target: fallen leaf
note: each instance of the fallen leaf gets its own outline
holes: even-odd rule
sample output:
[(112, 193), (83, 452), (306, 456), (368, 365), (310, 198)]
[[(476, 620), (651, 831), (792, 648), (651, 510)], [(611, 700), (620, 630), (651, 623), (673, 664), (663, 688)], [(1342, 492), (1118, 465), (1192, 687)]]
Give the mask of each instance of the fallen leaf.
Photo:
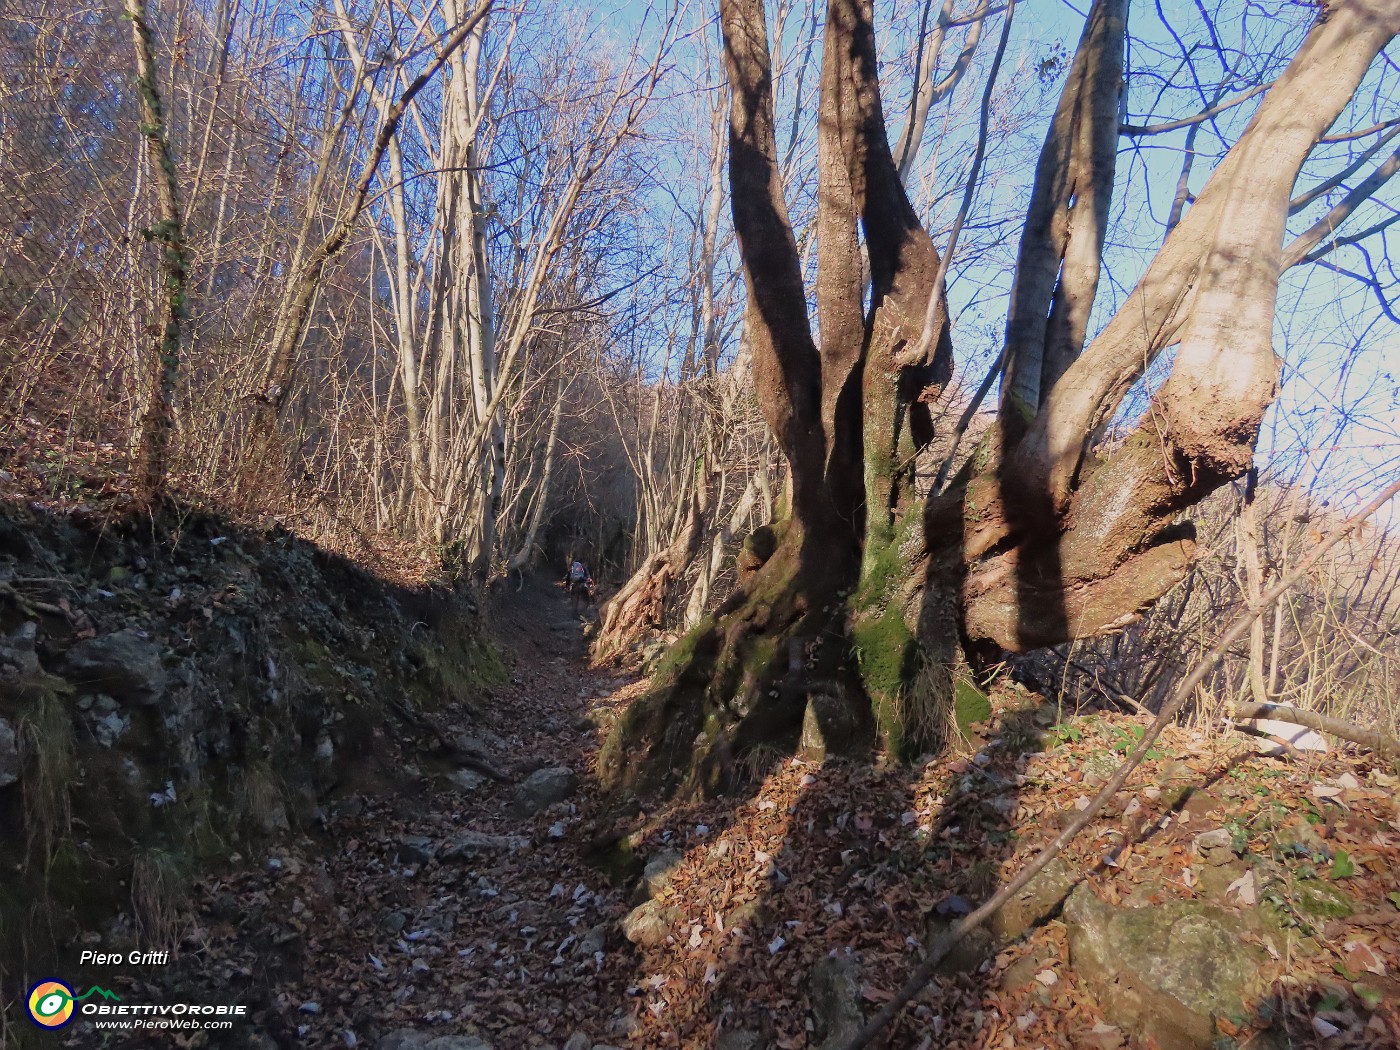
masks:
[(1382, 957), (1370, 946), (1358, 941), (1347, 941), (1343, 947), (1343, 953), (1348, 966), (1353, 970), (1362, 969), (1377, 975), (1384, 975), (1387, 971)]
[(1311, 1022), (1312, 1029), (1322, 1038), (1330, 1038), (1340, 1033), (1339, 1027), (1321, 1018), (1314, 1017)]
[(1235, 895), (1241, 903), (1247, 905), (1254, 905), (1257, 900), (1257, 890), (1253, 872), (1249, 871), (1232, 882), (1227, 889), (1227, 896)]
[(1345, 850), (1339, 848), (1334, 855), (1330, 875), (1333, 880), (1337, 880), (1353, 876), (1356, 871), (1355, 865)]

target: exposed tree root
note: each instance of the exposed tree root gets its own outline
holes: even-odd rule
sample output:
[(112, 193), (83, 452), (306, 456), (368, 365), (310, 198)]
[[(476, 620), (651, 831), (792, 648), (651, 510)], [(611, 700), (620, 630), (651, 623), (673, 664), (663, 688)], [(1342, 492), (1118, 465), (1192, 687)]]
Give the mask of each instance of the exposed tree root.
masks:
[(863, 1050), (932, 979), (939, 965), (965, 936), (986, 922), (1017, 894), (1084, 830), (1123, 787), (1167, 725), (1176, 717), (1200, 684), (1260, 616), (1312, 570), (1324, 554), (1400, 492), (1400, 481), (1395, 481), (1373, 499), (1361, 511), (1325, 537), (1296, 567), (1233, 621), (1190, 673), (1181, 681), (1140, 740), (1090, 803), (1043, 849), (985, 903), (955, 923), (932, 946), (900, 990), (855, 1036), (841, 1046), (841, 1050)]
[(847, 753), (868, 752), (872, 739), (868, 701), (850, 666), (843, 603), (833, 586), (816, 573), (800, 570), (794, 545), (784, 545), (739, 591), (674, 645), (655, 674), (651, 692), (632, 705), (605, 742), (599, 761), (603, 782), (611, 789), (703, 795), (719, 793), (740, 781), (747, 761), (757, 754), (795, 751), (810, 702), (817, 696), (822, 721), (838, 720), (846, 729), (842, 744)]

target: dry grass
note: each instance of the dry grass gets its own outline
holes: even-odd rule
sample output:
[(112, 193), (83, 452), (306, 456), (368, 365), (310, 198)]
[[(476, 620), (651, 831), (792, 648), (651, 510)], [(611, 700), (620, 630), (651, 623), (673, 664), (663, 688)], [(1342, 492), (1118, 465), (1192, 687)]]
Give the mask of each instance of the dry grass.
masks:
[(77, 771), (71, 722), (63, 701), (51, 693), (44, 693), (21, 723), (19, 737), (22, 763), (28, 771), (23, 781), (26, 822), (30, 837), (28, 848), (30, 856), (50, 857), (58, 843), (69, 835), (71, 820), (69, 790)]
[(188, 896), (188, 879), (182, 862), (176, 855), (160, 850), (150, 850), (137, 855), (132, 863), (131, 902), (142, 942), (151, 947), (167, 946), (175, 942)]
[[(1218, 728), (1235, 703), (1259, 700), (1276, 702), (1395, 732), (1400, 723), (1400, 553), (1400, 538), (1370, 526), (1336, 548), (1309, 578), (1288, 594), (1260, 622), (1253, 644), (1246, 637), (1199, 689), (1189, 716), (1198, 728)], [(1228, 488), (1207, 502), (1196, 516), (1202, 554), (1193, 571), (1135, 624), (1115, 635), (1084, 641), (1030, 658), (1042, 682), (1056, 681), (1068, 705), (1127, 696), (1154, 709), (1211, 644), (1223, 626), (1247, 606), (1253, 590), (1245, 567), (1251, 539), (1238, 525), (1241, 496)], [(1272, 488), (1259, 493), (1258, 555), (1265, 586), (1288, 571), (1341, 516), (1311, 504), (1300, 492)]]

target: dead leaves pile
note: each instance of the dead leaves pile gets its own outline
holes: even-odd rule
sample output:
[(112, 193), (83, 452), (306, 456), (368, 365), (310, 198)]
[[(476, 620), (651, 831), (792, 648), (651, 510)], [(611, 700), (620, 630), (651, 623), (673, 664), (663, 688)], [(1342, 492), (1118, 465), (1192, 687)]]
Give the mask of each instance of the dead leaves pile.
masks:
[[(848, 955), (860, 961), (866, 1012), (891, 998), (920, 955), (932, 921), (961, 914), (1011, 876), (1097, 791), (1140, 731), (1132, 719), (1102, 715), (1065, 724), (1028, 743), (1018, 731), (995, 734), (976, 755), (933, 762), (916, 777), (831, 762), (821, 767), (790, 760), (778, 764), (753, 796), (655, 814), (645, 849), (680, 848), (686, 857), (658, 901), (678, 918), (665, 945), (642, 952), (633, 986), (639, 1046), (709, 1047), (729, 1029), (757, 1032), (775, 1048), (805, 1047), (813, 1044), (808, 976), (824, 955)], [(1198, 838), (1211, 831), (1235, 859), (1252, 858), (1283, 877), (1265, 886), (1253, 870), (1227, 887), (1232, 906), (1273, 909), (1288, 932), (1286, 958), (1261, 937), (1276, 962), (1273, 989), (1251, 1017), (1221, 1021), (1242, 1040), (1274, 1018), (1305, 1046), (1399, 1046), (1400, 837), (1394, 778), (1359, 755), (1312, 756), (1304, 766), (1259, 757), (1239, 741), (1173, 728), (1109, 811), (1069, 849), (1069, 867), (1107, 901), (1133, 907), (1206, 897)], [(1136, 1045), (1128, 1033), (1109, 1023), (1089, 986), (1073, 971), (1063, 924), (1053, 918), (972, 971), (941, 977), (907, 1011), (888, 1044), (897, 1047), (1114, 1047)], [(1319, 882), (1341, 888), (1357, 904), (1351, 916), (1318, 915), (1307, 888)]]
[[(263, 1022), (310, 1047), (361, 1045), (375, 1033), (401, 1027), (478, 1034), (499, 1048), (559, 1046), (575, 1031), (618, 1046), (711, 1048), (730, 1030), (758, 1034), (766, 1045), (789, 1050), (815, 1046), (809, 975), (824, 956), (857, 960), (864, 1013), (891, 999), (933, 931), (973, 906), (1022, 865), (1095, 793), (1136, 735), (1135, 722), (1114, 714), (1076, 720), (1035, 735), (999, 714), (976, 753), (945, 757), (911, 773), (836, 762), (818, 766), (780, 757), (748, 795), (646, 811), (632, 823), (642, 858), (673, 850), (682, 857), (655, 897), (667, 934), (656, 947), (640, 950), (619, 937), (619, 921), (635, 903), (582, 860), (591, 789), (525, 823), (505, 815), (510, 787), (487, 783), (469, 793), (438, 787), (331, 821), (333, 848), (319, 859), (206, 886), (203, 969), (246, 985), (278, 958), (294, 963), (268, 972)], [(1252, 1015), (1220, 1022), (1242, 1042), (1272, 1017), (1302, 1046), (1379, 1048), (1399, 1045), (1400, 836), (1394, 777), (1360, 755), (1309, 756), (1307, 765), (1260, 757), (1238, 741), (1173, 728), (1112, 807), (1067, 852), (1069, 868), (1108, 902), (1139, 906), (1206, 895), (1204, 850), (1223, 850), (1235, 862), (1261, 862), (1227, 888), (1232, 907), (1273, 909), (1293, 933), (1277, 958), (1272, 989)], [(889, 1036), (892, 1048), (1089, 1047), (1105, 1050), (1144, 1045), (1112, 1022), (1070, 959), (1065, 926), (1053, 917), (998, 952), (964, 959), (963, 970), (939, 977), (904, 1014)], [(546, 663), (496, 700), (496, 743), (507, 753), (586, 768), (599, 736), (578, 721), (585, 708), (618, 708), (640, 691), (635, 685), (596, 700), (593, 682), (565, 662)], [(414, 834), (442, 844), (462, 830), (528, 836), (527, 849), (454, 861), (404, 862), (397, 845)], [(1356, 904), (1350, 916), (1310, 912), (1307, 888), (1339, 886)]]

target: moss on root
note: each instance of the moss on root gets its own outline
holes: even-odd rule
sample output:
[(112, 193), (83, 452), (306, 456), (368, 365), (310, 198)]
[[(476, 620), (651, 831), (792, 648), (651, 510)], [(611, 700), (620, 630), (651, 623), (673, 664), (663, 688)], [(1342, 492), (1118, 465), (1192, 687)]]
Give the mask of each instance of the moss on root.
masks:
[(707, 616), (678, 639), (665, 653), (653, 673), (653, 681), (658, 684), (673, 683), (679, 678), (694, 659), (699, 641), (714, 630), (714, 617)]
[(607, 790), (629, 789), (643, 794), (673, 788), (685, 770), (691, 766), (698, 735), (704, 729), (708, 742), (716, 738), (720, 729), (707, 722), (703, 688), (713, 666), (717, 637), (713, 623), (688, 633), (672, 647), (655, 673), (651, 689), (623, 713), (606, 737), (599, 751), (598, 766), (601, 781)]
[(963, 739), (969, 739), (973, 736), (971, 728), (974, 724), (987, 722), (992, 717), (992, 706), (988, 695), (963, 674), (954, 677), (953, 692), (953, 713), (956, 726)]
[(650, 690), (619, 719), (603, 744), (598, 767), (605, 788), (707, 795), (724, 789), (750, 767), (749, 756), (797, 749), (810, 703), (820, 696), (828, 723), (853, 727), (836, 734), (848, 745), (843, 754), (868, 754), (873, 733), (891, 759), (907, 762), (942, 746), (952, 736), (989, 715), (986, 699), (969, 681), (958, 685), (955, 674), (961, 658), (956, 625), (932, 635), (943, 640), (931, 654), (920, 642), (929, 637), (927, 607), (909, 569), (924, 549), (924, 515), (917, 505), (892, 524), (869, 535), (857, 577), (826, 565), (799, 569), (801, 537), (786, 533), (775, 552), (718, 610), (673, 645), (657, 667)]
[[(743, 773), (746, 751), (776, 745), (795, 749), (807, 698), (800, 688), (806, 670), (790, 668), (789, 645), (797, 638), (806, 643), (826, 633), (840, 614), (838, 603), (814, 598), (797, 583), (795, 545), (785, 544), (723, 606), (675, 643), (657, 667), (649, 692), (629, 708), (605, 740), (598, 763), (605, 788), (702, 796), (723, 792)], [(842, 653), (829, 662), (835, 672), (845, 660)]]
[(909, 744), (903, 700), (918, 663), (918, 650), (912, 633), (905, 623), (902, 612), (894, 605), (889, 605), (879, 617), (859, 620), (853, 625), (851, 633), (857, 665), (862, 683), (869, 698), (881, 741), (890, 754), (904, 759)]
[(912, 628), (902, 592), (907, 576), (907, 553), (911, 544), (918, 540), (922, 526), (922, 509), (916, 506), (882, 534), (872, 533), (865, 551), (860, 589), (851, 603), (848, 630), (859, 678), (871, 705), (881, 743), (889, 757), (905, 762), (939, 746), (947, 735), (947, 724), (951, 701), (947, 668), (933, 665), (926, 657)]

